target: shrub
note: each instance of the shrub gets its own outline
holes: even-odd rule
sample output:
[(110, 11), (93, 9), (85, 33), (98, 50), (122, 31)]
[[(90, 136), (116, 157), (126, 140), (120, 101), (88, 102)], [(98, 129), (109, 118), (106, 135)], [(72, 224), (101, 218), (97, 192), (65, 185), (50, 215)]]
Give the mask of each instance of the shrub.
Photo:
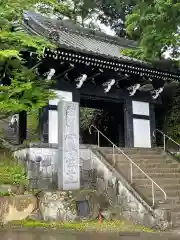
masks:
[(24, 167), (16, 162), (16, 161), (12, 156), (11, 154), (3, 154), (5, 155), (0, 155), (0, 184), (21, 184), (25, 185), (27, 184), (27, 180), (25, 172)]

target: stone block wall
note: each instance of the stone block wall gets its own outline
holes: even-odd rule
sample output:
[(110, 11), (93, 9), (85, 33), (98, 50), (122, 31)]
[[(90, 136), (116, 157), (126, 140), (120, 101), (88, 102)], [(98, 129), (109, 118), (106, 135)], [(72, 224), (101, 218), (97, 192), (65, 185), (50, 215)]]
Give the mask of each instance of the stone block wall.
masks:
[(56, 165), (58, 157), (58, 153), (57, 146), (47, 146), (44, 144), (40, 144), (42, 145), (37, 145), (31, 146), (28, 148), (22, 149), (15, 152), (14, 155), (17, 158), (19, 163), (22, 163), (25, 167), (27, 174), (27, 175), (29, 182), (29, 188), (32, 189), (41, 189), (45, 190), (50, 189), (57, 189), (57, 167)]
[[(150, 208), (122, 177), (115, 169), (111, 169), (103, 158), (96, 153), (96, 154), (85, 146), (81, 145), (80, 150), (80, 176), (81, 188), (88, 189), (93, 189), (97, 190), (99, 194), (103, 195), (107, 199), (109, 203), (115, 210), (114, 214), (116, 219), (120, 219), (122, 217), (139, 224), (149, 227), (159, 227), (163, 228), (167, 227), (169, 223), (166, 220), (165, 212), (158, 209), (154, 210)], [(30, 184), (30, 188), (37, 188), (43, 190), (57, 190), (57, 161), (59, 161), (57, 147), (52, 145), (50, 149), (44, 146), (39, 147), (31, 146), (28, 148), (15, 152), (15, 156), (25, 165)]]
[(167, 228), (171, 224), (167, 220), (165, 211), (158, 209), (153, 209), (149, 206), (144, 201), (133, 189), (119, 173), (114, 169), (112, 169), (103, 157), (99, 155), (97, 151), (92, 151), (85, 146), (81, 146), (80, 156), (81, 158), (81, 167), (86, 170), (91, 169), (96, 170), (96, 178), (95, 187), (99, 194), (103, 194), (111, 205), (115, 211), (116, 218), (124, 217), (126, 219), (138, 224), (144, 225), (148, 227), (155, 227), (163, 229)]
[[(14, 152), (14, 156), (18, 159), (18, 162), (24, 165), (27, 172), (29, 183), (29, 188), (32, 189), (54, 190), (58, 189), (57, 166), (57, 161), (60, 161), (58, 154), (57, 144), (44, 144), (32, 144), (27, 148), (22, 149)], [(90, 158), (90, 154), (89, 150), (84, 151), (83, 147), (80, 151), (80, 180), (81, 188), (95, 188), (96, 176), (96, 171), (92, 167)]]

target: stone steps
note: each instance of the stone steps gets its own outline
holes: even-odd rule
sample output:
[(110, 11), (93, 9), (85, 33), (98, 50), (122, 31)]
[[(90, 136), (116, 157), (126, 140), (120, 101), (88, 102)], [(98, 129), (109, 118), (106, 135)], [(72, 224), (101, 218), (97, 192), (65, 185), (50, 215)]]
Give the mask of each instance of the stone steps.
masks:
[[(148, 169), (148, 168), (152, 169), (163, 168), (165, 169), (170, 168), (175, 168), (180, 169), (180, 167), (178, 163), (168, 164), (169, 163), (164, 163), (154, 162), (156, 163), (148, 162), (147, 163), (145, 162), (141, 163), (137, 165), (141, 167), (141, 168), (145, 168)], [(116, 161), (116, 166), (123, 167), (127, 167), (125, 166), (129, 165), (129, 161)], [(111, 160), (113, 159), (109, 159), (110, 160), (108, 160), (110, 164), (111, 162), (111, 164), (115, 162)]]
[[(149, 169), (154, 171), (156, 169), (164, 169), (165, 171), (169, 171), (166, 169), (177, 169), (177, 171), (180, 170), (180, 164), (176, 163), (177, 162), (170, 164), (172, 163), (166, 163), (165, 161), (160, 163), (161, 162), (156, 161), (156, 162), (149, 161), (145, 161), (139, 162), (141, 161), (137, 162), (135, 161), (133, 162), (141, 168), (144, 169)], [(115, 166), (120, 167), (129, 167), (129, 166), (131, 162), (127, 160), (122, 160), (124, 161), (117, 159), (115, 161), (111, 158), (108, 157), (107, 159), (110, 164), (114, 164), (115, 162)]]
[[(180, 172), (178, 173), (172, 173), (174, 172), (170, 173), (172, 172), (163, 173), (153, 172), (155, 173), (150, 173), (149, 176), (150, 177), (153, 179), (157, 179), (162, 178), (160, 179), (165, 178), (179, 178), (180, 180)], [(135, 177), (144, 179), (145, 178), (143, 174), (141, 173), (135, 173), (134, 175)]]
[[(165, 158), (161, 156), (157, 157), (151, 156), (150, 157), (146, 156), (145, 158), (139, 157), (132, 157), (131, 155), (127, 156), (134, 162), (137, 164), (148, 163), (155, 163), (153, 164), (158, 163), (172, 163), (172, 160), (167, 158), (166, 160)], [(114, 157), (113, 154), (108, 154), (106, 155), (104, 154), (108, 160), (113, 159), (119, 162), (128, 162), (130, 161), (126, 157), (122, 155), (114, 154)]]
[[(162, 153), (162, 150), (164, 149), (160, 148), (151, 148), (153, 149), (147, 148), (120, 148), (120, 150), (119, 149), (114, 148), (114, 152), (115, 150), (118, 154), (120, 151), (121, 150), (122, 151), (126, 154), (129, 154), (133, 153), (137, 154), (141, 153), (139, 154), (146, 153), (144, 154), (151, 153)], [(111, 153), (113, 152), (113, 148), (111, 147), (101, 147), (101, 150), (107, 153), (109, 153), (107, 152)]]
[[(180, 190), (180, 184), (174, 184), (176, 185), (170, 184), (161, 184), (162, 189), (166, 191), (167, 190)], [(151, 187), (151, 184), (143, 185), (145, 184), (140, 185), (142, 184), (138, 184), (138, 187), (143, 188), (147, 188)]]
[[(154, 167), (147, 165), (147, 167), (145, 163), (143, 164), (137, 164), (142, 170), (150, 176), (155, 174), (162, 175), (171, 173), (175, 174), (175, 173), (179, 174), (180, 172), (180, 166), (176, 164), (174, 165), (159, 165), (158, 167)], [(121, 171), (129, 170), (130, 166), (130, 163), (128, 162), (124, 163), (120, 162), (116, 162), (115, 167)], [(135, 166), (133, 166), (133, 173), (136, 177), (137, 174), (141, 174), (140, 170)], [(114, 163), (113, 161), (109, 161), (110, 164), (112, 165)], [(167, 176), (169, 176), (168, 174)]]
[[(0, 120), (0, 128), (3, 129), (2, 135), (3, 139), (12, 144), (15, 145), (17, 144), (17, 140), (16, 135), (13, 131), (9, 126), (9, 124), (10, 118), (8, 118), (6, 119)], [(30, 140), (31, 140), (33, 136), (33, 140), (34, 139), (38, 138), (38, 134), (37, 137), (34, 133), (33, 135), (29, 132), (27, 130), (27, 139)]]
[[(180, 168), (179, 167), (169, 166), (171, 167), (167, 166), (151, 167), (147, 166), (147, 168), (145, 164), (141, 165), (143, 164), (139, 165), (138, 165), (142, 170), (149, 174), (152, 173), (154, 173), (156, 171), (158, 173), (172, 173), (170, 172), (178, 173), (180, 172)], [(116, 163), (115, 166), (116, 168), (121, 169), (127, 169), (125, 168), (129, 169), (130, 164), (128, 163), (127, 165), (126, 163), (122, 164)], [(137, 167), (135, 165), (133, 168), (134, 173), (135, 172), (139, 171)]]
[[(154, 181), (158, 184), (163, 186), (163, 184), (173, 184), (171, 185), (176, 184), (180, 184), (180, 179), (178, 178), (173, 179), (175, 178), (162, 178), (164, 179), (158, 178), (153, 178)], [(135, 183), (139, 185), (143, 184), (147, 184), (151, 181), (150, 180), (144, 177), (145, 178), (140, 178), (134, 177), (133, 179)]]
[[(174, 189), (176, 190), (172, 189), (173, 190), (167, 189), (169, 190), (165, 190), (166, 195), (167, 193), (167, 198), (176, 197), (180, 199), (180, 189), (178, 190)], [(144, 189), (139, 187), (135, 187), (135, 189), (136, 189), (140, 192), (142, 192), (144, 196), (151, 197), (152, 195), (151, 191), (151, 187)], [(155, 187), (156, 189), (154, 190), (156, 198), (157, 197), (161, 197), (162, 196), (163, 198), (163, 192), (159, 191), (161, 190), (159, 189), (156, 187)], [(162, 189), (164, 190), (163, 187)]]
[[(160, 189), (156, 186), (154, 186), (155, 198), (156, 207), (162, 209), (166, 209), (170, 210), (172, 215), (175, 220), (174, 226), (180, 226), (180, 163), (179, 163), (169, 155), (163, 152), (162, 148), (157, 149), (122, 149), (125, 154), (131, 159), (150, 177), (164, 190), (167, 195), (166, 201), (163, 194)], [(113, 156), (112, 152), (112, 148), (102, 148), (101, 151), (104, 156), (109, 163), (114, 165), (117, 171), (121, 173), (129, 182), (130, 179), (130, 161), (123, 154), (116, 150), (116, 154)], [(150, 205), (152, 205), (152, 189), (151, 180), (149, 179), (134, 166), (133, 169), (133, 182), (132, 186), (142, 197)]]

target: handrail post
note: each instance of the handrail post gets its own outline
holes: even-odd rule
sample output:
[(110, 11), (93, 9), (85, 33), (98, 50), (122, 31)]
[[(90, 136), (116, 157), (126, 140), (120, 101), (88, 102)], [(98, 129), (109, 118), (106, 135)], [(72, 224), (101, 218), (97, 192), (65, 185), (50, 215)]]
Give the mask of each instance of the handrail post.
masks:
[(155, 204), (155, 196), (154, 189), (154, 185), (153, 181), (151, 181), (152, 183), (152, 197), (153, 207)]
[[(113, 156), (114, 166), (116, 162), (115, 153), (115, 149), (117, 149), (129, 160), (130, 164), (130, 179), (131, 185), (133, 182), (133, 167), (137, 168), (139, 170), (151, 181), (152, 187), (152, 201), (153, 207), (155, 204), (155, 193), (154, 188), (155, 186), (160, 189), (160, 191), (164, 194), (164, 198), (166, 201), (167, 197), (167, 196), (165, 192), (157, 183), (153, 181), (153, 179), (149, 176), (130, 158), (118, 147), (109, 139), (99, 130), (94, 126), (92, 124), (89, 129), (90, 134), (92, 134), (91, 132), (91, 128), (94, 128), (97, 132), (98, 136), (97, 142), (98, 140), (98, 148), (100, 148), (100, 135), (101, 135), (111, 143), (113, 148)], [(180, 146), (180, 144), (177, 143), (166, 135), (167, 134), (164, 134), (160, 131), (156, 129), (153, 133), (154, 135), (156, 130), (157, 131), (161, 133), (163, 135), (164, 139), (164, 150), (166, 150), (166, 138), (167, 138), (176, 143), (176, 144)], [(92, 156), (89, 157), (93, 160)], [(102, 159), (102, 154), (101, 157)]]
[(98, 149), (100, 146), (100, 132), (98, 130)]
[(166, 136), (167, 135), (163, 134), (163, 138), (164, 150), (166, 153)]
[(115, 148), (114, 143), (113, 145), (113, 157), (114, 167), (115, 165), (115, 150), (114, 152)]
[(133, 182), (133, 165), (134, 164), (130, 163), (130, 179), (131, 185)]

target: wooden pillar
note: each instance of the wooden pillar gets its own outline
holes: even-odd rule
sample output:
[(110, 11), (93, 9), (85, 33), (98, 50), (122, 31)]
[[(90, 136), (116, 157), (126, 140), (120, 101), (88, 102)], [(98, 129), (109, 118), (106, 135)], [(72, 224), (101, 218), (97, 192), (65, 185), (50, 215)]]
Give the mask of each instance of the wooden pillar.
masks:
[(133, 133), (133, 122), (132, 105), (132, 100), (130, 99), (126, 99), (124, 105), (124, 131), (125, 135), (124, 133), (125, 139), (125, 147), (130, 148), (132, 148), (134, 146)]
[(155, 113), (155, 107), (153, 103), (150, 103), (150, 119), (151, 133), (151, 143), (152, 147), (155, 147), (156, 145), (156, 132), (155, 135), (153, 134), (155, 129), (156, 129)]
[(124, 137), (125, 139), (124, 130), (124, 125), (121, 121), (118, 125), (118, 139), (117, 140), (119, 148), (120, 147), (124, 147), (125, 145), (125, 141)]
[(48, 118), (49, 120), (48, 114), (49, 116), (48, 112), (49, 108), (47, 105), (45, 108), (44, 106), (41, 110), (40, 108), (40, 114), (39, 112), (40, 116), (39, 118), (40, 124), (39, 122), (40, 130), (40, 141), (44, 143), (48, 143)]
[(121, 103), (117, 105), (119, 106), (116, 118), (117, 120), (117, 130), (116, 134), (118, 134), (117, 137), (117, 138), (116, 142), (119, 147), (124, 147), (125, 145), (125, 138), (124, 123), (124, 105)]
[(27, 138), (27, 112), (25, 111), (23, 111), (19, 113), (18, 128), (17, 144), (23, 144), (24, 140), (28, 139)]

